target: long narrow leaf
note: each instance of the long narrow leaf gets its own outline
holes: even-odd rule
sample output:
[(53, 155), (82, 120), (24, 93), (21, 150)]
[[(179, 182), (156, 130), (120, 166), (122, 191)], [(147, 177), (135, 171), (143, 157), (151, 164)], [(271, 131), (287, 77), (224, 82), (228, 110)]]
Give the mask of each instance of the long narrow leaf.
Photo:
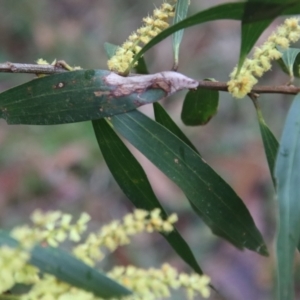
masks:
[(166, 97), (166, 92), (159, 88), (146, 89), (143, 91), (130, 92), (124, 95), (116, 95), (114, 94), (119, 86), (107, 83), (107, 78), (112, 72), (101, 70), (80, 70), (39, 78), (6, 91), (0, 94), (0, 118), (4, 119), (10, 124), (25, 124), (46, 125), (70, 123), (97, 119), (120, 113), (126, 112), (145, 104), (152, 103)]
[(279, 219), (277, 243), (276, 249), (277, 253), (277, 263), (278, 289), (279, 299), (293, 299), (293, 265), (295, 250), (298, 244), (300, 236), (300, 184), (300, 118), (300, 95), (297, 95), (289, 111), (285, 124), (281, 140), (275, 167), (275, 175), (277, 182), (277, 190), (279, 206)]
[[(132, 294), (129, 290), (119, 284), (106, 276), (97, 270), (87, 265), (67, 252), (57, 248), (36, 246), (31, 251), (30, 263), (35, 266), (43, 273), (51, 274), (62, 281), (79, 288), (91, 292), (96, 296), (106, 299), (114, 297), (119, 297)], [(18, 247), (18, 242), (12, 238), (4, 231), (0, 231), (0, 245), (7, 245), (11, 247)]]
[(270, 172), (274, 187), (276, 187), (276, 180), (274, 175), (274, 171), (277, 152), (278, 152), (279, 144), (277, 140), (265, 122), (260, 108), (257, 101), (258, 100), (254, 100), (254, 105), (256, 109), (259, 125), (262, 138), (264, 146), (264, 148), (267, 160)]
[(273, 183), (274, 187), (276, 187), (276, 181), (274, 177), (274, 169), (276, 157), (279, 145), (279, 144), (277, 140), (265, 122), (259, 122), (259, 123), (261, 134), (263, 140), (265, 152), (269, 168)]
[[(175, 15), (173, 21), (174, 25), (175, 24), (185, 19), (187, 15), (189, 4), (190, 6), (190, 0), (178, 0), (176, 4), (176, 8)], [(182, 30), (175, 32), (173, 36), (173, 43), (174, 63), (174, 69), (177, 69), (179, 61), (179, 50), (183, 35), (184, 31), (185, 30)]]
[[(131, 153), (111, 127), (107, 123), (104, 119), (101, 119), (93, 122), (94, 129), (97, 140), (106, 163), (118, 184), (131, 202), (138, 208), (149, 210), (157, 208), (161, 209), (164, 217), (168, 217), (166, 213), (159, 201), (156, 197), (145, 173), (143, 169), (137, 160)], [(203, 273), (196, 260), (191, 250), (188, 245), (176, 229), (175, 231), (168, 234), (163, 234), (166, 239), (173, 248), (184, 261), (199, 274)]]
[(138, 149), (164, 173), (182, 189), (193, 206), (197, 208), (197, 212), (216, 234), (226, 238), (230, 237), (230, 241), (240, 249), (247, 248), (263, 255), (267, 255), (267, 250), (261, 235), (256, 227), (250, 214), (242, 201), (230, 187), (202, 160), (200, 156), (168, 130), (139, 112), (135, 111), (110, 118), (116, 130), (120, 133), (132, 144)]
[(90, 292), (99, 297), (107, 299), (114, 297), (119, 297), (131, 294), (129, 290), (119, 284), (106, 276), (97, 270), (87, 265), (67, 252), (57, 248), (36, 246), (31, 253), (32, 257), (30, 262), (41, 270), (41, 272), (47, 273), (53, 275), (57, 278), (72, 285)]

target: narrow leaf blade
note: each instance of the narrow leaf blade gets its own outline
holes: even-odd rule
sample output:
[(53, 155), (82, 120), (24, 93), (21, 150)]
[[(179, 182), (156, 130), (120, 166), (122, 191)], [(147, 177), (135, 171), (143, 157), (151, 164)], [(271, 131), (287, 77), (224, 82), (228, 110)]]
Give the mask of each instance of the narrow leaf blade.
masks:
[(279, 144), (277, 140), (265, 122), (260, 108), (258, 104), (257, 99), (254, 103), (256, 110), (258, 118), (259, 125), (262, 138), (265, 152), (270, 172), (274, 187), (276, 188), (276, 180), (274, 174), (275, 164), (277, 152), (278, 152)]
[(267, 250), (261, 235), (255, 225), (251, 216), (242, 201), (235, 193), (201, 158), (201, 157), (188, 146), (169, 131), (157, 123), (137, 111), (134, 111), (130, 113), (112, 117), (112, 122), (116, 130), (120, 133), (183, 190), (193, 207), (197, 207), (197, 212), (210, 227), (215, 232), (219, 235), (226, 238), (230, 237), (230, 241), (240, 249), (247, 248), (263, 255), (267, 255)]
[(149, 74), (149, 73), (146, 63), (144, 59), (144, 57), (142, 57), (138, 60), (138, 64), (135, 68), (137, 73), (140, 74), (145, 74), (143, 75)]
[(219, 100), (219, 92), (217, 91), (199, 88), (196, 90), (190, 90), (187, 94), (184, 101), (182, 110), (181, 114), (181, 118), (184, 124), (190, 126), (204, 125), (208, 123), (211, 118), (216, 114), (218, 108)]
[[(149, 182), (146, 174), (141, 166), (122, 141), (110, 126), (104, 119), (101, 119), (93, 122), (94, 131), (100, 148), (106, 163), (118, 184), (128, 198), (136, 207), (150, 211), (156, 208), (160, 208), (164, 217), (166, 218), (167, 214), (155, 195)], [(173, 232), (163, 235), (180, 257), (196, 272), (200, 274), (203, 274), (191, 250), (186, 242), (176, 229)]]
[(87, 265), (73, 256), (72, 256), (67, 252), (57, 248), (36, 246), (31, 253), (32, 257), (30, 262), (37, 267), (43, 272), (50, 274), (61, 280), (79, 288), (92, 292), (96, 296), (106, 299), (114, 297), (119, 297), (132, 294), (131, 292), (99, 271)]
[[(176, 6), (175, 15), (173, 20), (173, 24), (175, 24), (185, 19), (187, 15), (188, 11), (188, 8), (190, 4), (190, 0), (178, 0), (176, 4)], [(180, 31), (175, 32), (173, 36), (173, 43), (174, 63), (174, 69), (177, 69), (179, 61), (179, 50), (180, 46), (183, 36), (184, 30), (180, 30)]]
[(276, 251), (277, 251), (277, 265), (278, 289), (279, 299), (293, 299), (293, 265), (295, 250), (299, 242), (300, 234), (300, 192), (299, 188), (300, 184), (300, 175), (299, 171), (300, 165), (300, 95), (296, 95), (287, 117), (284, 128), (276, 161), (275, 171), (275, 175), (277, 183), (277, 194), (279, 205), (279, 220)]
[(277, 140), (267, 125), (263, 122), (259, 122), (259, 123), (261, 134), (263, 140), (265, 152), (269, 168), (273, 183), (274, 187), (276, 187), (276, 181), (274, 177), (274, 169), (276, 157), (279, 145), (278, 141)]
[(117, 86), (107, 83), (106, 78), (112, 72), (101, 70), (79, 70), (40, 78), (10, 89), (0, 94), (0, 118), (4, 119), (10, 124), (23, 124), (46, 125), (70, 123), (97, 119), (129, 111), (135, 109), (140, 106), (158, 101), (166, 96), (166, 92), (159, 88), (147, 89), (141, 92), (133, 92), (126, 95), (114, 95)]

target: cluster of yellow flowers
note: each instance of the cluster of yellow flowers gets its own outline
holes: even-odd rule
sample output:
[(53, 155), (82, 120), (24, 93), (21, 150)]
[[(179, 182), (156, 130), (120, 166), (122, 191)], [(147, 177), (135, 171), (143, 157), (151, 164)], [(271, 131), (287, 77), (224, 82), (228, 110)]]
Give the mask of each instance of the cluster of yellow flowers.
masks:
[(143, 19), (143, 26), (135, 32), (133, 32), (123, 44), (122, 46), (117, 49), (115, 54), (108, 62), (108, 69), (120, 74), (128, 74), (131, 68), (137, 64), (132, 65), (133, 58), (141, 49), (141, 45), (146, 44), (153, 38), (169, 26), (169, 18), (174, 16), (175, 5), (177, 0), (173, 0), (174, 3), (172, 4), (165, 2), (158, 8), (153, 11), (153, 16), (148, 16)]
[(150, 232), (156, 231), (161, 232), (170, 232), (174, 229), (173, 225), (177, 220), (177, 215), (173, 214), (169, 216), (167, 220), (162, 219), (160, 209), (156, 209), (149, 213), (149, 212), (137, 208), (132, 214), (128, 214), (124, 217), (122, 222), (118, 221), (114, 221), (100, 229), (98, 233), (90, 233), (84, 243), (81, 244), (74, 248), (73, 252), (75, 256), (90, 265), (92, 265), (104, 258), (104, 254), (101, 250), (101, 247), (105, 247), (111, 251), (113, 251), (119, 246), (131, 243), (130, 242), (129, 237), (145, 231)]
[(133, 266), (123, 267), (115, 267), (108, 275), (129, 288), (130, 289), (135, 291), (135, 295), (125, 299), (132, 300), (141, 299), (154, 300), (160, 298), (165, 298), (171, 296), (170, 288), (175, 289), (183, 287), (187, 293), (188, 299), (193, 299), (198, 294), (205, 298), (209, 298), (210, 292), (209, 286), (210, 281), (209, 277), (205, 275), (201, 276), (197, 274), (190, 275), (185, 273), (180, 273), (168, 264), (164, 264), (160, 269), (151, 268), (147, 270), (137, 268)]
[[(28, 262), (30, 258), (29, 251), (37, 242), (55, 247), (65, 240), (73, 241), (78, 243), (91, 217), (85, 213), (81, 214), (78, 220), (72, 223), (72, 216), (58, 211), (44, 212), (37, 210), (30, 216), (34, 226), (23, 226), (12, 230), (11, 235), (21, 243), (17, 249), (6, 246), (0, 247), (0, 295), (10, 289), (16, 284), (20, 283), (32, 285), (29, 293), (17, 296), (21, 300), (36, 300), (40, 299), (55, 300), (102, 300), (90, 293), (71, 286), (59, 280), (52, 275), (40, 274), (39, 270)], [(138, 269), (132, 266), (124, 267), (116, 267), (106, 275), (132, 290), (134, 294), (123, 299), (130, 300), (150, 300), (170, 296), (170, 288), (177, 289), (181, 287), (186, 289), (189, 299), (193, 299), (195, 295), (199, 294), (206, 298), (210, 295), (209, 284), (210, 280), (207, 276), (180, 274), (172, 267), (166, 264), (160, 269), (152, 269), (146, 270)], [(166, 219), (161, 218), (161, 212), (158, 208), (150, 212), (138, 209), (132, 213), (125, 216), (122, 221), (114, 221), (104, 227), (97, 233), (90, 233), (84, 242), (73, 249), (73, 253), (81, 260), (93, 266), (104, 256), (99, 248), (104, 247), (113, 252), (120, 245), (128, 244), (130, 236), (143, 232), (170, 232), (174, 229), (173, 224), (177, 221), (177, 217), (174, 213)]]
[(284, 24), (280, 25), (276, 30), (261, 47), (257, 47), (254, 51), (253, 59), (246, 59), (239, 73), (237, 75), (237, 66), (230, 75), (231, 80), (228, 83), (228, 90), (235, 98), (242, 98), (247, 95), (258, 81), (256, 77), (260, 77), (271, 68), (271, 61), (281, 58), (282, 54), (276, 47), (280, 47), (286, 49), (290, 46), (290, 42), (297, 42), (300, 38), (300, 33), (299, 18), (289, 18), (285, 20)]
[(32, 247), (36, 242), (49, 244), (50, 246), (55, 247), (60, 243), (68, 239), (74, 242), (79, 242), (82, 234), (86, 229), (91, 216), (83, 212), (75, 224), (71, 224), (72, 218), (71, 214), (64, 214), (60, 211), (52, 211), (45, 213), (39, 210), (37, 210), (32, 213), (31, 220), (33, 223), (34, 227), (27, 226), (23, 226), (15, 228), (12, 232), (11, 235), (22, 243), (22, 245), (28, 248)]
[[(201, 276), (197, 274), (189, 275), (185, 273), (178, 273), (176, 269), (165, 263), (160, 269), (151, 268), (147, 270), (137, 268), (133, 266), (121, 267), (116, 267), (106, 275), (135, 292), (133, 295), (122, 298), (124, 300), (152, 300), (172, 297), (170, 289), (175, 289), (184, 288), (186, 291), (188, 299), (194, 299), (195, 296), (200, 295), (204, 298), (208, 298), (210, 294), (209, 284), (211, 279), (205, 275)], [(29, 293), (23, 296), (20, 300), (38, 300), (42, 299), (53, 300), (102, 300), (99, 298), (95, 297), (92, 293), (78, 289), (58, 280), (54, 276), (46, 275), (38, 283), (33, 286)]]

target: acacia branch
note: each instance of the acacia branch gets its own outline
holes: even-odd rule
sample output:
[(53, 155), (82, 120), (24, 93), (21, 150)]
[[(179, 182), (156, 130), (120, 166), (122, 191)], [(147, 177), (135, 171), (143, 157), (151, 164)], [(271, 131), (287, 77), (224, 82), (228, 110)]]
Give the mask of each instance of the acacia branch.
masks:
[[(53, 74), (67, 72), (66, 68), (64, 66), (64, 62), (59, 61), (54, 65), (25, 64), (15, 63), (11, 63), (9, 62), (0, 64), (0, 72), (15, 73), (21, 73), (44, 74)], [(300, 93), (300, 88), (292, 85), (280, 85), (276, 86), (256, 86), (252, 89), (251, 93), (255, 93), (260, 94), (265, 93), (288, 94), (296, 94)], [(199, 81), (199, 87), (206, 89), (211, 90), (223, 91), (228, 92), (228, 87), (226, 82), (204, 81)]]
[[(279, 85), (277, 86), (254, 86), (250, 93), (254, 93), (259, 94), (266, 93), (287, 94), (296, 94), (300, 93), (300, 88), (293, 85)], [(223, 91), (228, 92), (228, 88), (227, 83), (223, 82), (203, 81), (199, 81), (199, 87), (206, 89), (212, 90)]]
[(59, 64), (52, 65), (32, 64), (26, 64), (16, 63), (6, 62), (8, 63), (4, 63), (0, 64), (0, 72), (13, 73), (22, 73), (43, 74), (52, 74), (66, 72), (67, 70)]

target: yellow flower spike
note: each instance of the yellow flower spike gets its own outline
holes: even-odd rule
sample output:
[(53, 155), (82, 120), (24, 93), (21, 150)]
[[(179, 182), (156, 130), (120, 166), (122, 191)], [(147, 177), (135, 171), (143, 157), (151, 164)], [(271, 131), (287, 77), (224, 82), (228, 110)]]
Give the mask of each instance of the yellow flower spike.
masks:
[(139, 34), (142, 35), (146, 35), (147, 33), (151, 28), (150, 26), (144, 26), (140, 28), (137, 30), (138, 35)]
[(174, 226), (173, 228), (172, 224), (165, 222), (164, 222), (161, 227), (162, 227), (162, 231), (165, 232), (170, 232), (174, 230)]
[(261, 77), (264, 73), (264, 69), (257, 64), (257, 66), (256, 64), (253, 68), (253, 72), (254, 76), (259, 77)]
[(198, 289), (201, 293), (204, 298), (208, 298), (210, 295), (210, 291), (209, 287), (210, 279), (207, 275), (202, 275), (199, 281), (199, 284)]
[(155, 20), (154, 25), (158, 28), (162, 30), (168, 28), (169, 26), (170, 25), (166, 22), (162, 20)]
[(82, 224), (86, 225), (91, 219), (91, 216), (88, 214), (84, 212), (80, 215), (80, 217), (77, 223), (78, 224)]
[(151, 39), (151, 37), (147, 36), (141, 36), (140, 38), (141, 42), (144, 42), (142, 43), (147, 44)]
[(284, 37), (278, 37), (275, 39), (275, 43), (279, 46), (285, 49), (289, 47), (289, 43), (290, 44), (288, 39)]
[(16, 272), (15, 276), (16, 282), (26, 284), (33, 284), (39, 281), (39, 269), (31, 265), (27, 264), (26, 265), (22, 267), (22, 269), (17, 272)]
[(163, 11), (166, 11), (173, 12), (174, 8), (174, 6), (166, 2), (162, 4), (161, 7)]
[(276, 32), (275, 33), (275, 40), (276, 38), (276, 37), (280, 37), (288, 35), (287, 34), (287, 30), (286, 26), (282, 25), (278, 27)]
[(291, 32), (290, 34), (289, 32), (288, 38), (291, 42), (295, 43), (296, 42), (300, 39), (300, 33), (298, 32)]
[(139, 220), (143, 220), (147, 217), (148, 213), (147, 211), (141, 209), (137, 209), (134, 211), (134, 215), (135, 219)]
[(62, 242), (66, 240), (67, 236), (67, 234), (65, 230), (64, 229), (60, 229), (58, 230), (54, 233), (55, 237), (55, 238), (58, 242)]
[[(0, 249), (0, 289), (6, 290), (18, 283), (33, 285), (28, 294), (21, 295), (19, 300), (54, 299), (67, 300), (71, 299), (100, 300), (90, 293), (80, 290), (60, 281), (53, 276), (40, 274), (38, 269), (26, 263), (29, 258), (28, 253), (20, 249), (1, 248)], [(150, 268), (149, 270), (140, 269), (133, 266), (114, 268), (108, 275), (113, 279), (133, 290), (134, 294), (125, 299), (136, 300), (160, 299), (171, 296), (170, 289), (177, 289), (183, 287), (191, 295), (201, 295), (205, 298), (209, 296), (209, 278), (195, 274), (180, 274), (168, 264), (164, 264), (161, 269)], [(100, 248), (106, 246), (112, 251), (120, 245), (128, 244), (131, 235), (144, 231), (148, 227), (155, 231), (173, 230), (172, 224), (177, 221), (177, 217), (174, 213), (165, 220), (161, 217), (161, 209), (156, 209), (150, 212), (138, 209), (124, 217), (122, 221), (114, 221), (104, 227), (97, 233), (89, 234), (85, 242), (76, 246), (72, 251), (77, 258), (92, 266), (102, 259), (104, 255)], [(43, 227), (29, 228), (25, 226), (14, 231), (22, 246), (24, 238), (33, 235), (29, 239), (37, 238), (36, 242), (46, 240), (56, 246), (59, 241), (65, 238), (66, 234), (72, 230), (82, 233), (91, 217), (85, 213), (72, 225), (70, 215), (60, 213), (58, 218), (56, 213), (53, 219), (53, 212), (45, 213), (40, 212), (35, 215), (37, 223), (43, 223)], [(50, 224), (41, 221), (44, 214)], [(47, 228), (51, 228), (50, 232)]]
[[(108, 60), (108, 66), (109, 70), (116, 72), (120, 74), (127, 75), (130, 71), (130, 69), (137, 65), (137, 63), (133, 64), (132, 63), (134, 57), (141, 49), (141, 45), (146, 44), (153, 38), (163, 30), (169, 26), (169, 18), (173, 17), (175, 8), (176, 1), (172, 1), (175, 2), (171, 4), (165, 1), (159, 8), (155, 8), (152, 16), (148, 16), (143, 19), (143, 26), (129, 36), (127, 40), (121, 47), (119, 47), (114, 56)], [(127, 52), (131, 52), (129, 56)]]
[(293, 18), (289, 18), (284, 21), (284, 24), (288, 27), (292, 29), (297, 29), (299, 24), (298, 25), (299, 19), (294, 17)]
[(259, 62), (261, 65), (264, 71), (265, 72), (271, 69), (271, 64), (269, 58), (266, 56), (261, 56), (260, 58), (260, 62)]
[(168, 217), (167, 221), (172, 224), (176, 223), (178, 220), (178, 216), (174, 213), (172, 214)]
[(36, 242), (42, 240), (42, 234), (38, 231), (33, 229), (28, 226), (21, 226), (13, 229), (11, 233), (11, 236), (21, 242), (22, 246), (27, 249), (27, 248), (31, 248)]
[(276, 49), (271, 49), (269, 52), (269, 57), (273, 60), (279, 60), (277, 59), (281, 58), (282, 54)]
[(150, 38), (155, 38), (153, 37), (157, 36), (158, 32), (154, 30), (150, 30), (148, 33), (148, 34)]
[(123, 267), (116, 267), (109, 272), (108, 276), (131, 289), (136, 295), (133, 299), (159, 299), (172, 296), (170, 289), (175, 289), (184, 288), (189, 296), (196, 296), (200, 294), (203, 298), (208, 298), (210, 293), (209, 286), (210, 279), (206, 275), (201, 276), (197, 274), (179, 274), (176, 269), (175, 269), (168, 264), (164, 264), (160, 269), (151, 268), (147, 270), (137, 268), (133, 266)]
[(132, 48), (134, 45), (134, 43), (130, 41), (127, 41), (122, 45), (123, 49), (127, 50), (132, 49)]
[(135, 46), (133, 51), (136, 53), (140, 52), (142, 48), (142, 47), (135, 45), (137, 46)]
[(69, 214), (65, 214), (61, 217), (60, 226), (64, 228), (68, 228), (70, 225), (72, 218), (73, 217)]
[(297, 42), (300, 38), (300, 33), (299, 18), (289, 18), (285, 20), (284, 24), (280, 25), (274, 33), (272, 33), (265, 43), (260, 47), (256, 47), (253, 54), (254, 60), (246, 60), (238, 75), (236, 66), (230, 76), (231, 80), (227, 83), (229, 92), (236, 98), (243, 98), (251, 91), (254, 85), (259, 81), (254, 77), (261, 77), (263, 73), (271, 69), (271, 61), (276, 60), (282, 57), (282, 54), (277, 49), (278, 46), (285, 49), (289, 47), (291, 42)]
[(136, 34), (135, 32), (131, 34), (128, 38), (129, 41), (135, 42), (139, 39), (139, 35), (138, 37), (137, 32)]
[(107, 225), (102, 227), (98, 234), (93, 233), (89, 235), (85, 242), (75, 247), (73, 253), (79, 258), (90, 263), (93, 261), (98, 261), (102, 259), (103, 255), (100, 249), (101, 247), (105, 247), (110, 251), (114, 251), (118, 246), (125, 245), (130, 243), (130, 236), (146, 231), (148, 232), (161, 231), (169, 232), (174, 229), (172, 224), (177, 220), (177, 215), (171, 215), (169, 220), (163, 220), (160, 214), (160, 210), (156, 209), (150, 212), (144, 210), (138, 209), (131, 214), (124, 216), (122, 222), (114, 221)]
[(86, 213), (82, 213), (76, 224), (69, 226), (69, 238), (70, 240), (75, 242), (79, 242), (81, 238), (81, 234), (86, 231), (87, 227), (87, 223), (90, 221), (91, 217)]
[(40, 226), (38, 225), (44, 224), (45, 220), (45, 216), (42, 212), (41, 210), (36, 210), (32, 213), (31, 218), (31, 220), (34, 224)]
[(164, 20), (168, 19), (169, 15), (168, 17), (168, 13), (165, 12), (165, 10), (159, 9), (155, 9), (153, 13), (154, 19)]
[(42, 227), (48, 226), (49, 227), (53, 226), (61, 217), (62, 216), (62, 212), (58, 211), (52, 211), (45, 213), (39, 210), (35, 210), (37, 211), (34, 211), (31, 217), (31, 219), (34, 224), (34, 225)]
[(144, 23), (147, 25), (148, 25), (152, 26), (154, 23), (154, 18), (147, 16), (149, 17), (143, 18)]

